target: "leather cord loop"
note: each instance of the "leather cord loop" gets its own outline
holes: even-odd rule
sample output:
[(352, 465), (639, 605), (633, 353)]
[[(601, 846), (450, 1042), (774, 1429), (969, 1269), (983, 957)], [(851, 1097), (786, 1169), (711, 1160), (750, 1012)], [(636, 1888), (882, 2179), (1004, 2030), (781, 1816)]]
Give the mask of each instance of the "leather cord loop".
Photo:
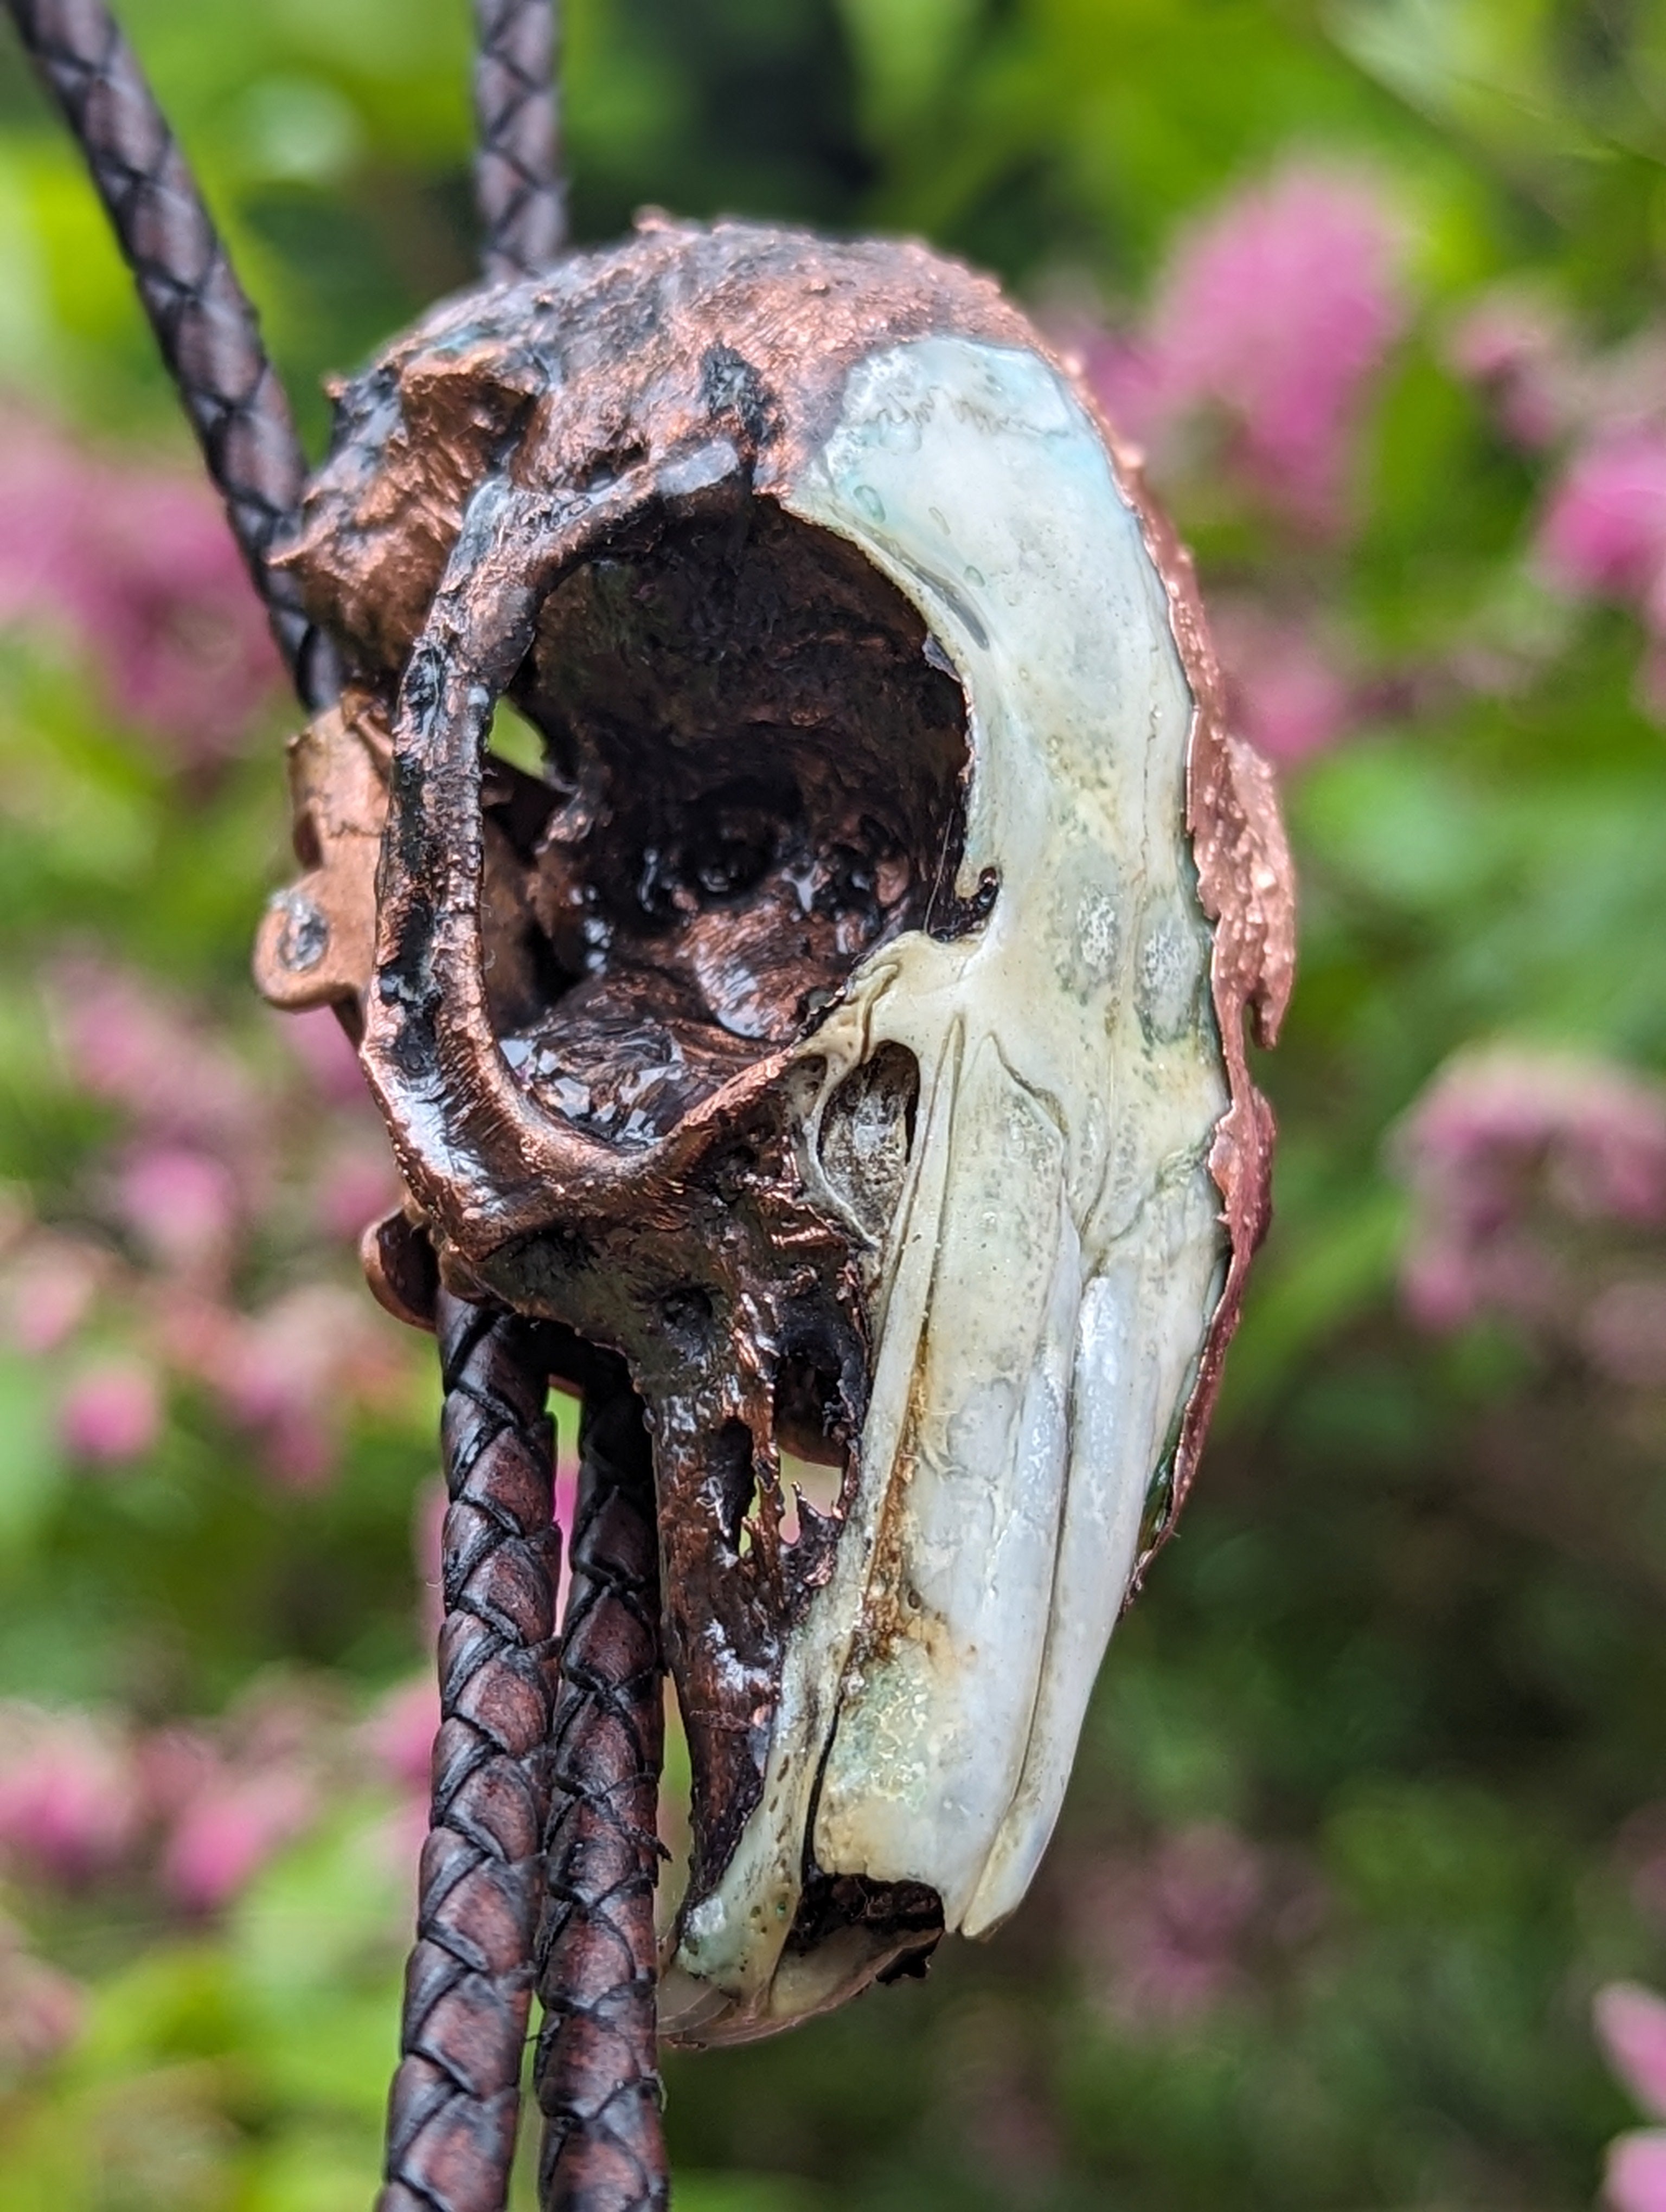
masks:
[(483, 228), (483, 265), (489, 281), (512, 282), (536, 274), (554, 262), (567, 243), (566, 186), (562, 170), (557, 83), (558, 26), (556, 0), (476, 0), (477, 42), (474, 91), (477, 137), (475, 186)]
[(623, 1370), (587, 1393), (581, 1443), (581, 1469), (552, 1747), (551, 1812), (546, 1852), (547, 1899), (538, 1948), (538, 1991), (545, 2014), (534, 2064), (537, 2095), (546, 2122), (539, 2174), (542, 2212), (658, 2212), (668, 2201), (657, 2059), (656, 1966), (654, 1895), (661, 1856), (655, 1822), (664, 1737), (658, 1553), (652, 1457), (641, 1405)]
[(240, 288), (198, 187), (134, 54), (102, 0), (6, 0), (22, 42), (78, 142), (201, 449), (288, 670), (309, 711), (328, 704), (340, 687), (332, 647), (306, 617), (296, 580), (271, 565), (270, 551), (297, 507), (307, 470), (284, 392), (262, 343), (255, 310)]
[(514, 2146), (538, 1915), (554, 1667), (553, 1609), (559, 1538), (552, 1520), (552, 1433), (544, 1411), (548, 1374), (535, 1323), (441, 1290), (435, 1312), (443, 1385), (442, 1438), (449, 1503), (442, 1536), (444, 1615), (439, 1645), (441, 1723), (435, 1745), (430, 1828), (421, 1861), (416, 1942), (407, 1967), (399, 2064), (392, 2089), (381, 2212), (502, 2212)]

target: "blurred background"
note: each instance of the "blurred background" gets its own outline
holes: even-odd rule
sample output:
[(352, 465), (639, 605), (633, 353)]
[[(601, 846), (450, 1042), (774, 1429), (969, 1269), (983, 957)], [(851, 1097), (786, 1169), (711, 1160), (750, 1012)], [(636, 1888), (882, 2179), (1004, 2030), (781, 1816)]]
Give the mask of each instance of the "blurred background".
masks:
[[(1284, 1125), (1277, 1209), (1194, 1505), (1112, 1650), (1060, 1834), (1029, 1904), (989, 1946), (946, 1946), (931, 1975), (756, 2051), (672, 2061), (669, 2119), (684, 2212), (1572, 2212), (1608, 2185), (1621, 2212), (1666, 2207), (1666, 2136), (1623, 2132), (1665, 2106), (1666, 1804), (1666, 3), (1639, 0), (569, 0), (567, 96), (580, 238), (610, 238), (641, 204), (917, 233), (995, 270), (1090, 374), (1197, 549), (1242, 728), (1279, 763), (1303, 882), (1302, 966), (1285, 1046), (1262, 1072)], [(389, 1194), (380, 1136), (329, 1019), (278, 1022), (252, 999), (246, 952), (264, 896), (289, 866), (281, 745), (293, 712), (75, 154), (0, 37), (0, 2207), (21, 2212), (345, 2212), (369, 2203), (422, 1820), (438, 1501), (431, 1349), (381, 1316), (356, 1280), (355, 1234)], [(471, 266), (465, 0), (124, 0), (123, 15), (208, 186), (317, 451), (326, 373), (347, 369)]]

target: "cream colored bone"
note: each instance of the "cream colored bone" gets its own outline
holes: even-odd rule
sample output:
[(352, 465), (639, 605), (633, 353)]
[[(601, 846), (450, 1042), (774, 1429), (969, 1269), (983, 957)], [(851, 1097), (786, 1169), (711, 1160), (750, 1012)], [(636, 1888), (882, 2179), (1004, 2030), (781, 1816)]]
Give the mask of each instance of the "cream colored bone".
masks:
[(932, 1884), (951, 1928), (986, 1933), (1019, 1902), (1055, 1821), (1091, 1687), (1131, 1575), (1145, 1498), (1167, 1454), (1224, 1277), (1225, 1237), (1206, 1158), (1228, 1094), (1207, 982), (1210, 944), (1183, 828), (1185, 753), (1192, 709), (1159, 580), (1096, 428), (1057, 372), (1032, 353), (935, 338), (875, 356), (852, 374), (838, 425), (783, 504), (856, 544), (918, 606), (962, 679), (970, 709), (973, 767), (960, 894), (994, 871), (1000, 888), (986, 922), (950, 943), (912, 933), (874, 954), (801, 1055), (806, 1086), (802, 1164), (830, 1205), (848, 1200), (819, 1167), (820, 1118), (841, 1082), (888, 1042), (915, 1054), (921, 1079), (915, 1140), (900, 1201), (868, 1254), (877, 1351), (856, 1492), (831, 1576), (791, 1642), (763, 1796), (718, 1887), (690, 1913), (663, 1996), (667, 2026), (714, 2037), (756, 2032), (837, 1999), (863, 1962), (786, 1953), (806, 1834), (822, 1870)]

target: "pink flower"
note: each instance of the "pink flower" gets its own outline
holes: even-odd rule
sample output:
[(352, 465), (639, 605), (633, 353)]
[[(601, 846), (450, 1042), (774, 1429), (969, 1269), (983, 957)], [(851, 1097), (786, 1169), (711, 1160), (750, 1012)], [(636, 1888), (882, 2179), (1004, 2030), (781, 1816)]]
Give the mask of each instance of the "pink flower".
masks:
[(421, 1796), (425, 1805), (430, 1787), (433, 1746), (441, 1723), (438, 1690), (430, 1673), (425, 1673), (389, 1692), (372, 1714), (363, 1731), (365, 1742), (373, 1757), (400, 1790)]
[(1143, 1863), (1104, 1861), (1078, 1883), (1073, 1910), (1078, 1948), (1097, 1983), (1101, 2002), (1110, 2013), (1130, 2026), (1174, 2024), (1199, 2016), (1217, 2006), (1243, 1981), (1242, 1949), (1250, 1923), (1267, 1897), (1267, 1871), (1253, 1846), (1235, 1831), (1220, 1825), (1203, 1825), (1164, 1838)]
[(136, 1766), (139, 1787), (148, 1816), (152, 1821), (169, 1823), (205, 1788), (219, 1770), (220, 1756), (211, 1739), (199, 1729), (178, 1724), (151, 1732), (137, 1747)]
[(117, 710), (167, 741), (191, 762), (217, 757), (235, 743), (280, 672), (259, 609), (214, 495), (194, 474), (115, 465), (86, 452), (43, 422), (14, 412), (0, 420), (0, 622), (46, 623), (62, 629), (92, 660)]
[(1416, 1203), (1402, 1280), (1412, 1313), (1426, 1327), (1448, 1329), (1490, 1308), (1532, 1322), (1562, 1324), (1572, 1292), (1566, 1267), (1548, 1237), (1548, 1225), (1598, 1224), (1652, 1231), (1666, 1224), (1666, 1087), (1623, 1068), (1598, 1061), (1501, 1048), (1460, 1054), (1435, 1079), (1404, 1123), (1395, 1148)]
[(1236, 196), (1183, 240), (1162, 282), (1142, 345), (1094, 364), (1109, 407), (1140, 436), (1160, 436), (1182, 416), (1213, 408), (1233, 429), (1232, 458), (1245, 479), (1272, 507), (1308, 527), (1331, 532), (1342, 522), (1347, 474), (1368, 386), (1404, 326), (1400, 228), (1380, 188), (1362, 176), (1298, 162)]
[(320, 1096), (333, 1106), (367, 1106), (369, 1094), (357, 1054), (332, 1009), (319, 1006), (297, 1013), (277, 1016), (284, 1040), (301, 1062)]
[(111, 1358), (83, 1371), (70, 1385), (59, 1407), (58, 1431), (63, 1447), (68, 1456), (92, 1465), (115, 1467), (141, 1460), (153, 1449), (161, 1431), (163, 1413), (161, 1389), (154, 1370), (135, 1358)]
[(1652, 2117), (1666, 2119), (1666, 2000), (1637, 1984), (1616, 1983), (1600, 1990), (1593, 2002), (1593, 2015), (1598, 2036), (1609, 2065), (1644, 2110)]
[(108, 1270), (108, 1255), (90, 1245), (68, 1237), (43, 1235), (31, 1239), (9, 1258), (3, 1287), (4, 1334), (12, 1345), (25, 1354), (39, 1355), (55, 1351), (71, 1338), (89, 1313), (100, 1285)]
[(1609, 2148), (1604, 2178), (1604, 2197), (1614, 2212), (1666, 2212), (1666, 2130), (1641, 2130), (1620, 2136)]
[(1576, 453), (1556, 488), (1538, 528), (1536, 556), (1552, 579), (1571, 591), (1602, 594), (1639, 604), (1657, 618), (1666, 618), (1666, 605), (1659, 605), (1666, 567), (1666, 430), (1649, 425), (1600, 434)]
[(0, 1718), (0, 1847), (38, 1873), (68, 1885), (79, 1885), (112, 1870), (124, 1858), (134, 1841), (143, 1810), (130, 1750), (120, 1739), (84, 1714), (50, 1715), (14, 1706)]
[(1566, 441), (1569, 450), (1535, 526), (1532, 560), (1545, 580), (1569, 594), (1606, 598), (1630, 607), (1643, 621), (1651, 640), (1640, 670), (1642, 702), (1657, 719), (1666, 720), (1666, 420), (1661, 396), (1666, 374), (1666, 329), (1652, 324), (1605, 353), (1583, 348), (1561, 314), (1545, 303), (1505, 290), (1484, 299), (1456, 332), (1451, 350), (1455, 368), (1491, 390), (1508, 433), (1529, 447)]
[[(1666, 2119), (1666, 2001), (1638, 1984), (1608, 1984), (1596, 1996), (1592, 2011), (1598, 2037), (1611, 2068), (1647, 2114)], [(1650, 2130), (1620, 2136), (1610, 2148), (1605, 2177), (1605, 2197), (1614, 2212), (1666, 2212), (1666, 2131)]]
[(230, 1160), (241, 1158), (263, 1125), (263, 1098), (249, 1074), (224, 1047), (204, 1036), (198, 1025), (148, 979), (93, 957), (77, 956), (58, 962), (51, 976), (52, 1011), (70, 1072), (90, 1097), (120, 1109), (149, 1134), (194, 1146)]
[(226, 1258), (240, 1209), (235, 1177), (223, 1162), (209, 1153), (183, 1145), (162, 1143), (131, 1152), (119, 1173), (114, 1206), (119, 1220), (137, 1236), (152, 1258), (169, 1273), (194, 1273), (216, 1269)]
[(328, 1236), (350, 1243), (355, 1248), (366, 1226), (384, 1218), (400, 1205), (402, 1188), (384, 1135), (379, 1131), (346, 1139), (325, 1157), (314, 1187), (313, 1208), (318, 1224)]
[(165, 1888), (186, 1911), (204, 1915), (219, 1911), (234, 1899), (280, 1849), (301, 1833), (313, 1818), (317, 1804), (315, 1788), (306, 1774), (289, 1766), (252, 1771), (225, 1770), (209, 1779), (185, 1807), (165, 1846), (160, 1873)]
[(1578, 405), (1573, 389), (1578, 366), (1565, 318), (1546, 301), (1514, 288), (1501, 287), (1484, 295), (1468, 310), (1452, 332), (1447, 350), (1450, 363), (1457, 375), (1489, 391), (1506, 433), (1519, 444), (1533, 450), (1549, 445), (1570, 428)]
[(1615, 346), (1597, 351), (1584, 342), (1559, 301), (1541, 292), (1509, 282), (1481, 295), (1460, 319), (1449, 340), (1448, 358), (1456, 374), (1481, 386), (1493, 401), (1503, 429), (1519, 444), (1535, 450), (1566, 440), (1592, 444), (1611, 440), (1659, 421), (1666, 368), (1666, 328), (1650, 323)]
[(287, 1293), (254, 1317), (227, 1316), (224, 1327), (213, 1334), (203, 1379), (218, 1392), (232, 1419), (259, 1437), (268, 1468), (279, 1480), (296, 1488), (312, 1488), (328, 1478), (336, 1465), (342, 1424), (354, 1405), (386, 1401), (403, 1378), (404, 1371), (382, 1319), (358, 1296), (337, 1285), (313, 1284)]
[(1289, 767), (1329, 749), (1347, 733), (1354, 718), (1353, 686), (1303, 623), (1267, 614), (1240, 600), (1213, 605), (1210, 622), (1222, 664), (1233, 729), (1278, 765)]

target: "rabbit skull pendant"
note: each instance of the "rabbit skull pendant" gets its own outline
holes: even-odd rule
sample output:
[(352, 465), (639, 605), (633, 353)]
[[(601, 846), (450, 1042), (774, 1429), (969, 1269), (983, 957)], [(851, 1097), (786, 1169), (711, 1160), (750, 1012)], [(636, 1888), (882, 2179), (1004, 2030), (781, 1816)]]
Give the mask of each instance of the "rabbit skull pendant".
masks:
[[(383, 1295), (419, 1306), (399, 1269), (419, 1230), (447, 1279), (624, 1354), (654, 1432), (668, 1654), (691, 1752), (693, 1861), (661, 1981), (665, 2031), (702, 2042), (766, 2033), (904, 1966), (947, 1929), (989, 1930), (1022, 1897), (1055, 1820), (1092, 1680), (1117, 1615), (1189, 1483), (1267, 1199), (1272, 1121), (1245, 1066), (1245, 1018), (1270, 1042), (1292, 976), (1289, 868), (1267, 770), (1226, 733), (1189, 568), (1081, 389), (992, 285), (917, 247), (654, 222), (623, 246), (443, 306), (340, 394), (337, 435), (286, 556), (352, 680), (295, 749), (300, 880), (268, 913), (258, 972), (277, 1003), (346, 1006), (409, 1191), (408, 1224), (383, 1237)], [(486, 750), (499, 700), (535, 726), (543, 773), (511, 769)], [(837, 1468), (829, 1510), (783, 1495), (783, 1449)]]

